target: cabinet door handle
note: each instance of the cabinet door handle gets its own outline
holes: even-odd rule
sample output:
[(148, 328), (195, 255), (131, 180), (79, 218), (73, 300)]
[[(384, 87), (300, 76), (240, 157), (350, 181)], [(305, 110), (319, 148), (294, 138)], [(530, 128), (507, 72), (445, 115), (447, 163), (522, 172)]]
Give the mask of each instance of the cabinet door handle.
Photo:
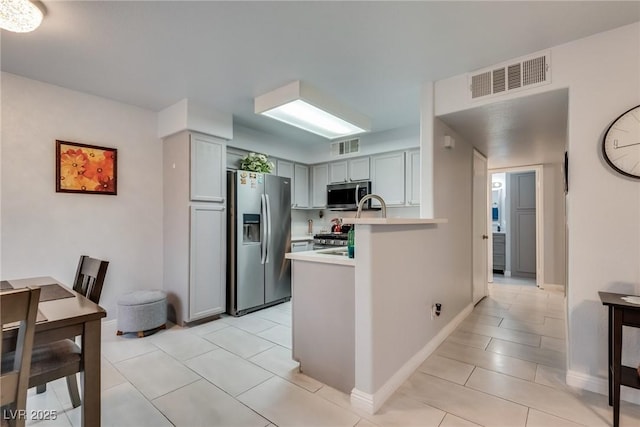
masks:
[(488, 239), (488, 235), (484, 234), (483, 233), (482, 238), (483, 240), (487, 240)]

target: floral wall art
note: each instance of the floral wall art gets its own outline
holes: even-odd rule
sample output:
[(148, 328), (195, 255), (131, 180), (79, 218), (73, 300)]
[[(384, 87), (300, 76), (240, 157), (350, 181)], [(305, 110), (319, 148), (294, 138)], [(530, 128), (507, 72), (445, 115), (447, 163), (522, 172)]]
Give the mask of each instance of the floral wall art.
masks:
[(56, 192), (86, 193), (116, 195), (117, 191), (117, 149), (57, 140), (56, 145)]

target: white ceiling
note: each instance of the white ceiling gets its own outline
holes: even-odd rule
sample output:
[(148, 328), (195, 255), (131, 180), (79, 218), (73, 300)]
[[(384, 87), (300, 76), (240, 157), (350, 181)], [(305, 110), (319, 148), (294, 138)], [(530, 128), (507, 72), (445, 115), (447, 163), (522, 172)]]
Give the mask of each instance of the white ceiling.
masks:
[[(325, 140), (253, 114), (253, 98), (294, 80), (304, 80), (371, 118), (374, 132), (417, 124), (419, 119), (419, 89), (423, 82), (437, 80), (477, 69), (640, 20), (640, 2), (580, 2), (500, 2), (328, 2), (94, 1), (74, 2), (42, 0), (48, 11), (42, 26), (31, 34), (17, 34), (1, 31), (1, 67), (5, 71), (158, 111), (185, 97), (231, 114), (237, 123), (283, 137), (312, 142)], [(489, 129), (495, 126), (485, 121), (505, 118), (506, 111), (480, 118), (468, 112), (470, 122)], [(472, 135), (470, 123), (450, 117), (452, 123)], [(513, 117), (524, 120), (531, 117), (525, 114)]]
[(557, 163), (562, 161), (566, 145), (568, 110), (568, 89), (562, 89), (491, 104), (441, 116), (439, 118), (462, 136), (487, 157), (489, 168), (500, 168), (547, 163)]

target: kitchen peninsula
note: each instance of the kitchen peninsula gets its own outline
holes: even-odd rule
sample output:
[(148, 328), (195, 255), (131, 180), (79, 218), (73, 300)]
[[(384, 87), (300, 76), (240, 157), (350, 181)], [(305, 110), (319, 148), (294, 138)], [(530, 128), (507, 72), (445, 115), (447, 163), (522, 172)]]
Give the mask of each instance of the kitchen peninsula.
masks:
[[(461, 303), (448, 303), (446, 293), (458, 288), (452, 281), (455, 276), (446, 271), (447, 264), (440, 246), (446, 238), (447, 220), (415, 218), (345, 218), (343, 223), (356, 225), (355, 259), (349, 259), (334, 249), (286, 254), (292, 261), (293, 341), (293, 358), (301, 362), (301, 371), (351, 395), (352, 403), (374, 414), (385, 401), (472, 309), (470, 290)], [(443, 304), (442, 315), (433, 320), (430, 316), (431, 306), (437, 302)]]

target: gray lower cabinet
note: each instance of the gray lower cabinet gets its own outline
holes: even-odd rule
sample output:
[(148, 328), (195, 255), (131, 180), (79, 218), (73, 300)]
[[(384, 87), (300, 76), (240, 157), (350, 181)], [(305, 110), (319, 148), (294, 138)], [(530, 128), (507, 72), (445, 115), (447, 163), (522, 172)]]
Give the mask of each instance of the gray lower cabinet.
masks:
[(195, 320), (222, 313), (226, 310), (226, 279), (225, 272), (226, 248), (217, 242), (225, 241), (226, 210), (224, 206), (220, 206), (208, 204), (191, 205), (190, 238), (190, 273), (189, 296), (189, 320)]
[(504, 272), (505, 268), (506, 241), (504, 233), (493, 233), (493, 270), (496, 270)]

